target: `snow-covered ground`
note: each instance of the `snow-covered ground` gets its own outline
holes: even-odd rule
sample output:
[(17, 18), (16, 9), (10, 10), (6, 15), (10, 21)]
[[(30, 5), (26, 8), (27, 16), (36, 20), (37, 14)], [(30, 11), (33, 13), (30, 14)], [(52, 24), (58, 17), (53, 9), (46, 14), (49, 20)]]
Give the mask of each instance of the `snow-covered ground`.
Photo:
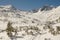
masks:
[[(46, 8), (45, 9), (41, 8), (38, 10), (37, 11), (37, 12), (30, 11), (32, 12), (27, 11), (19, 10), (10, 5), (3, 5), (5, 6), (0, 6), (0, 40), (60, 40), (60, 6), (59, 6), (55, 8), (53, 7), (51, 10), (50, 7)], [(13, 36), (14, 37), (10, 37), (7, 35), (7, 31), (6, 30), (8, 22), (11, 22), (12, 23), (12, 27), (16, 29), (17, 29), (17, 34), (14, 33), (16, 32), (12, 32)], [(42, 9), (43, 9), (43, 10), (42, 11)], [(2, 31), (3, 30), (5, 31)]]

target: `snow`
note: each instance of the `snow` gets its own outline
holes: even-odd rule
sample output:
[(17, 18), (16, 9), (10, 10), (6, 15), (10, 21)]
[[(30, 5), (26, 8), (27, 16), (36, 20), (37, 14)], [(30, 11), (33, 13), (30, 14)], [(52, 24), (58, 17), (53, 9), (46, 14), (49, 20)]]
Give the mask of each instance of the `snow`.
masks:
[[(12, 6), (11, 5), (0, 6), (0, 7), (3, 7), (3, 8), (0, 8), (0, 13), (1, 15), (0, 15), (0, 40), (11, 40), (11, 38), (10, 37), (9, 38), (6, 31), (1, 32), (2, 30), (5, 30), (7, 28), (7, 24), (9, 21), (12, 22), (12, 25), (14, 28), (18, 29), (17, 35), (15, 35), (15, 36), (18, 36), (16, 38), (12, 38), (17, 40), (60, 40), (60, 34), (56, 35), (51, 34), (51, 32), (49, 32), (50, 29), (48, 28), (46, 30), (43, 29), (43, 27), (47, 27), (45, 24), (46, 24), (46, 22), (50, 21), (50, 22), (54, 22), (55, 24), (51, 24), (52, 28), (54, 28), (56, 32), (56, 28), (57, 26), (60, 26), (60, 22), (55, 20), (60, 20), (59, 17), (60, 17), (60, 6), (58, 6), (57, 8), (54, 8), (48, 11), (41, 11), (41, 9), (38, 10), (38, 12), (34, 13), (33, 12), (24, 11), (23, 10), (21, 11), (21, 10), (11, 11), (12, 9), (11, 9)], [(29, 32), (32, 31), (34, 34), (36, 34), (34, 37), (33, 35), (30, 34), (29, 35), (25, 32), (25, 30), (20, 31), (20, 29), (19, 29), (21, 26), (23, 28), (26, 27), (26, 29), (30, 27), (38, 27), (40, 30), (39, 30), (40, 34), (39, 33), (36, 34), (36, 30), (32, 30), (30, 29), (28, 31)], [(7, 10), (5, 13), (3, 10)], [(14, 37), (14, 34), (16, 33), (12, 32)], [(7, 12), (9, 10), (9, 12)], [(6, 15), (5, 17), (4, 15)], [(48, 23), (47, 23), (48, 26)], [(49, 26), (50, 26), (50, 23)], [(3, 12), (2, 11), (3, 11)], [(17, 28), (16, 27), (17, 27)]]

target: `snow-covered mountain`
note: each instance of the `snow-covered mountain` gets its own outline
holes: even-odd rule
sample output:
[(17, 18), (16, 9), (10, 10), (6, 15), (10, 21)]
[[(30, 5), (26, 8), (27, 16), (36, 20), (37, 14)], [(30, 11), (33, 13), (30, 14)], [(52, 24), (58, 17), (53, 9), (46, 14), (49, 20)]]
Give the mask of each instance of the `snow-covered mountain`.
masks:
[[(0, 7), (0, 30), (5, 30), (7, 27), (8, 22), (11, 22), (12, 23), (12, 27), (16, 29), (17, 26), (17, 30), (18, 30), (17, 35), (21, 37), (22, 36), (23, 38), (19, 38), (20, 37), (16, 38), (16, 39), (14, 38), (14, 39), (11, 39), (14, 40), (15, 39), (15, 40), (60, 40), (60, 6), (57, 7), (53, 7), (53, 6), (43, 6), (42, 8), (36, 10), (31, 10), (31, 11), (23, 11), (23, 10), (16, 9), (14, 6), (11, 5), (4, 5), (4, 6), (1, 5)], [(8, 37), (7, 32), (5, 31), (0, 33), (0, 40), (12, 40)], [(21, 29), (21, 27), (23, 28)], [(28, 31), (26, 32), (26, 30)], [(20, 30), (21, 29), (21, 30)], [(28, 29), (28, 30), (27, 29)], [(21, 30), (22, 30), (22, 31)], [(4, 35), (3, 35), (4, 34)], [(33, 35), (34, 35), (34, 36)]]

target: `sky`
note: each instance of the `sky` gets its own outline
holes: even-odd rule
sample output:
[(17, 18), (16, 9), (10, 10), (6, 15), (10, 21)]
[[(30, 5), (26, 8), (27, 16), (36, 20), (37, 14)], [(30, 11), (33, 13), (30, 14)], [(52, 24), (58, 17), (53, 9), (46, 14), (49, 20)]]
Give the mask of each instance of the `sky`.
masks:
[(60, 0), (0, 0), (0, 5), (13, 5), (15, 8), (23, 10), (29, 10), (36, 9), (42, 7), (42, 6), (47, 4), (48, 5), (59, 6), (60, 4)]

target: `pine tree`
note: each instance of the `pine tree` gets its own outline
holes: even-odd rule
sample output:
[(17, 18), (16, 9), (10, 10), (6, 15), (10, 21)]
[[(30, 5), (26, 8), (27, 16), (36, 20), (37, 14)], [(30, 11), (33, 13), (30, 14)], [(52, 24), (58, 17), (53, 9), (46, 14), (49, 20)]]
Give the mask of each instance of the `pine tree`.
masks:
[(14, 32), (14, 28), (12, 27), (12, 23), (10, 22), (8, 22), (6, 30), (8, 37), (12, 38), (10, 39), (13, 40), (12, 36), (13, 37), (12, 31), (13, 32)]

